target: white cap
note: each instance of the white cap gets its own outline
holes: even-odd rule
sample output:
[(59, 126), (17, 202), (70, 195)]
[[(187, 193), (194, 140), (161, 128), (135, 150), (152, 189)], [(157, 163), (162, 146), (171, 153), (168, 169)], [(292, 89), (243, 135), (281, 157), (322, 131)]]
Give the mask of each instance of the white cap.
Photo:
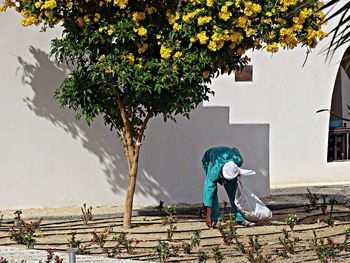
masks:
[(223, 166), (222, 171), (223, 177), (227, 180), (232, 180), (238, 176), (236, 175), (242, 175), (247, 176), (256, 174), (256, 172), (252, 170), (248, 170), (240, 168), (232, 161), (229, 161)]

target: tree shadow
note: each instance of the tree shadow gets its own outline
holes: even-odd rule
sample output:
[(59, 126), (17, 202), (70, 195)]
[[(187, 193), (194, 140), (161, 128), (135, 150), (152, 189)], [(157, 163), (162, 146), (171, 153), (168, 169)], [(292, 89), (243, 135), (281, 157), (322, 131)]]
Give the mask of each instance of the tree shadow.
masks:
[[(80, 121), (76, 120), (72, 111), (68, 109), (63, 109), (59, 107), (58, 103), (53, 97), (56, 90), (72, 68), (68, 65), (51, 61), (47, 53), (34, 47), (30, 47), (29, 51), (35, 59), (36, 63), (28, 63), (18, 56), (20, 66), (19, 70), (22, 75), (22, 83), (33, 91), (33, 96), (24, 98), (23, 100), (31, 111), (37, 116), (48, 120), (55, 126), (61, 128), (73, 138), (80, 141), (85, 149), (97, 156), (102, 169), (114, 194), (124, 190), (127, 185), (127, 167), (122, 146), (116, 134), (108, 129), (104, 124), (102, 118), (97, 118), (90, 127), (82, 120)], [(147, 185), (147, 191), (155, 187), (159, 191), (159, 185), (155, 186), (151, 177), (147, 178), (142, 178), (145, 185)]]
[[(256, 170), (259, 176), (246, 179), (253, 190), (263, 195), (269, 194), (269, 124), (251, 124), (229, 125), (229, 107), (204, 107), (200, 105), (191, 115), (191, 121), (179, 117), (176, 123), (164, 123), (162, 118), (155, 118), (151, 120), (146, 131), (146, 138), (143, 142), (140, 158), (138, 180), (135, 195), (135, 204), (156, 203), (160, 200), (170, 203), (178, 202), (195, 203), (201, 202), (204, 177), (201, 165), (201, 156), (207, 148), (217, 145), (229, 145), (238, 147), (243, 155), (246, 167)], [(70, 66), (50, 61), (48, 53), (30, 46), (30, 52), (35, 59), (35, 63), (29, 63), (18, 57), (23, 85), (33, 91), (33, 96), (22, 99), (31, 111), (37, 116), (50, 121), (53, 125), (62, 129), (76, 140), (80, 141), (83, 147), (97, 157), (112, 191), (115, 195), (126, 190), (127, 182), (127, 165), (122, 146), (116, 134), (104, 125), (102, 118), (97, 118), (89, 128), (83, 121), (77, 121), (72, 111), (65, 109), (61, 109), (53, 98), (54, 92), (70, 71)], [(117, 200), (119, 204), (123, 200)]]

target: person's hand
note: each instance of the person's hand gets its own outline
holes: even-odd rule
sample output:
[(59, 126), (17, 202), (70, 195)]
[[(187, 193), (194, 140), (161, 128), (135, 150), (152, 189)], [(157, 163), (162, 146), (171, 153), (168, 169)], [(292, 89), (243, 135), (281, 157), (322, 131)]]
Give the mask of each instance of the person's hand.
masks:
[(210, 207), (206, 207), (206, 224), (210, 229), (212, 225), (211, 214), (211, 209)]
[(212, 224), (211, 216), (208, 216), (207, 214), (206, 219), (206, 224), (210, 229)]

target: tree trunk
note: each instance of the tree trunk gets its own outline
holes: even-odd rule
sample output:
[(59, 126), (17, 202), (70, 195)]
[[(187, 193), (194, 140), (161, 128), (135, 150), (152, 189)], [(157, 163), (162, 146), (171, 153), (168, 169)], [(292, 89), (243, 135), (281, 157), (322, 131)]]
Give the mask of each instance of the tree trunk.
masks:
[(133, 201), (136, 183), (137, 179), (138, 163), (138, 156), (132, 156), (127, 155), (129, 165), (128, 176), (128, 187), (127, 189), (125, 202), (124, 215), (123, 227), (126, 228), (131, 228), (131, 219), (132, 215)]
[[(149, 120), (153, 115), (153, 111), (149, 110), (137, 134), (136, 135), (130, 123), (130, 117), (122, 101), (117, 97), (117, 102), (123, 122), (124, 130), (120, 131), (121, 136), (123, 143), (124, 148), (128, 163), (128, 186), (126, 194), (124, 213), (124, 217), (123, 224), (124, 228), (131, 228), (131, 220), (133, 204), (133, 200), (137, 178), (138, 166), (138, 162), (141, 144), (146, 126)], [(114, 128), (118, 129), (117, 124)]]

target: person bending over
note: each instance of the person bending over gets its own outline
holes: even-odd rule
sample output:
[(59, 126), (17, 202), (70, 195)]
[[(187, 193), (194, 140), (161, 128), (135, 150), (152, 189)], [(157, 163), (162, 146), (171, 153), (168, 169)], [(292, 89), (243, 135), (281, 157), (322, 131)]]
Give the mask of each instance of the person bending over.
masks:
[(217, 192), (217, 185), (218, 183), (224, 187), (229, 198), (233, 215), (236, 223), (246, 226), (252, 226), (256, 224), (249, 221), (244, 218), (244, 217), (238, 210), (235, 204), (235, 196), (237, 185), (237, 176), (241, 174), (244, 175), (254, 174), (255, 172), (251, 170), (246, 170), (238, 167), (242, 166), (243, 160), (237, 148), (221, 147), (214, 147), (207, 150), (203, 156), (202, 161), (202, 165), (206, 175), (203, 191), (203, 202), (206, 209), (206, 224), (209, 228), (211, 227), (215, 228), (220, 227), (220, 222), (221, 218)]

